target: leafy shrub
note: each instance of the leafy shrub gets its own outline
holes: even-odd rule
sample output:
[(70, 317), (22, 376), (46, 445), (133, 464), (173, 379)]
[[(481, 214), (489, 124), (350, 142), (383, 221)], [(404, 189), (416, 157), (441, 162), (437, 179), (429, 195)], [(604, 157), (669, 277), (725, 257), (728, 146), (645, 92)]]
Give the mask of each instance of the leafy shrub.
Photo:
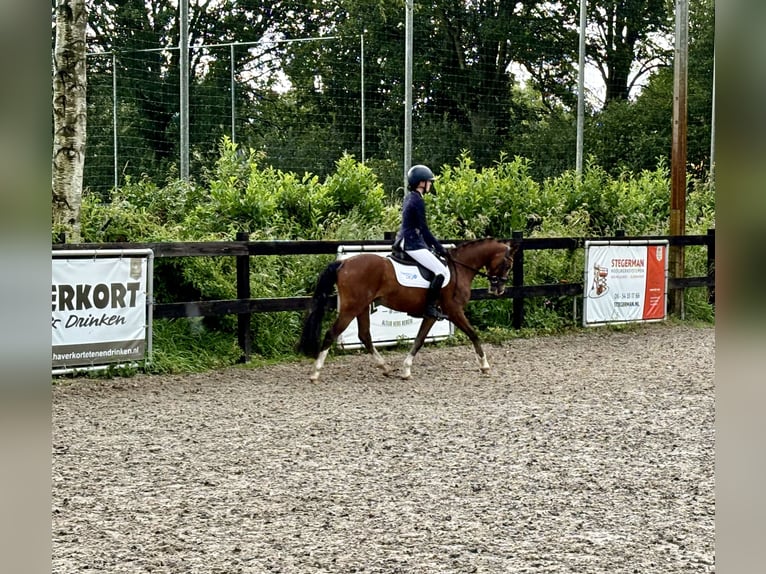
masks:
[(540, 187), (528, 174), (528, 162), (519, 156), (508, 162), (504, 162), (504, 156), (496, 166), (479, 171), (472, 167), (472, 160), (464, 153), (459, 159), (456, 167), (444, 166), (438, 181), (436, 196), (428, 196), (434, 220), (434, 233), (446, 237), (461, 239), (473, 239), (486, 236), (510, 237), (513, 230), (525, 229), (529, 219), (539, 217), (538, 212), (545, 209), (543, 202), (546, 196), (540, 192)]
[(160, 217), (145, 207), (135, 207), (129, 202), (116, 195), (109, 203), (103, 203), (95, 194), (85, 194), (82, 199), (81, 210), (81, 229), (82, 241), (88, 243), (121, 242), (138, 242), (172, 240), (173, 234), (164, 224)]
[(323, 186), (319, 182), (318, 177), (306, 174), (300, 181), (294, 173), (283, 174), (277, 188), (273, 190), (275, 197), (275, 215), (280, 223), (274, 228), (277, 235), (287, 238), (317, 238), (316, 230), (320, 228), (322, 220), (322, 214), (329, 212), (330, 201)]
[[(216, 241), (233, 239), (237, 231), (247, 231), (252, 240), (306, 239), (347, 240), (383, 239), (384, 233), (398, 229), (402, 199), (401, 188), (387, 195), (373, 169), (345, 153), (336, 163), (336, 171), (323, 179), (307, 173), (302, 176), (259, 165), (263, 157), (224, 138), (221, 142), (218, 160), (201, 185), (175, 180), (159, 186), (147, 180), (129, 180), (105, 199), (86, 193), (81, 213), (82, 233), (86, 242)], [(669, 172), (663, 161), (655, 169), (613, 176), (591, 161), (580, 176), (571, 170), (538, 183), (530, 174), (530, 162), (522, 157), (502, 158), (492, 167), (477, 170), (466, 152), (452, 165), (443, 165), (436, 184), (438, 194), (426, 196), (429, 222), (437, 238), (462, 240), (488, 236), (507, 238), (520, 229), (528, 237), (589, 237), (612, 235), (621, 228), (629, 235), (667, 234), (669, 214)], [(236, 344), (236, 316), (155, 322), (155, 372), (199, 369), (203, 365), (234, 364), (240, 356)], [(188, 257), (155, 260), (155, 301), (160, 302), (228, 299), (236, 298), (236, 273), (234, 257)], [(253, 298), (310, 295), (321, 270), (334, 258), (330, 255), (256, 257), (251, 263), (250, 287)], [(583, 249), (525, 252), (525, 281), (527, 285), (582, 282)], [(253, 314), (254, 353), (271, 359), (290, 355), (301, 324), (300, 312)], [(573, 323), (572, 297), (537, 298), (525, 301), (525, 329), (547, 332), (569, 328)], [(704, 233), (715, 226), (715, 189), (710, 183), (690, 179), (687, 201), (687, 232)], [(466, 314), (478, 329), (500, 336), (512, 326), (512, 299), (471, 301)], [(686, 318), (712, 322), (715, 313), (704, 289), (688, 289), (685, 300)], [(706, 274), (706, 248), (686, 248), (687, 275)], [(474, 288), (486, 286), (486, 279), (476, 277)], [(390, 179), (393, 166), (383, 163)]]
[(696, 234), (702, 234), (707, 233), (707, 229), (715, 229), (715, 188), (712, 182), (708, 181), (692, 180), (690, 183), (690, 190), (687, 196), (686, 204), (687, 208), (686, 213), (686, 222), (689, 233)]
[(161, 187), (145, 177), (135, 181), (130, 176), (126, 176), (125, 184), (114, 194), (116, 200), (123, 202), (123, 206), (129, 211), (149, 213), (159, 223), (171, 229), (177, 225), (183, 222), (189, 209), (196, 204), (205, 194), (204, 190), (192, 182), (183, 181), (179, 179), (169, 180), (165, 186)]
[(280, 180), (280, 172), (268, 167), (260, 169), (258, 165), (258, 155), (252, 150), (246, 151), (240, 150), (236, 144), (224, 137), (221, 146), (221, 155), (216, 165), (215, 171), (208, 179), (209, 194), (207, 202), (200, 205), (192, 216), (196, 229), (214, 232), (225, 232), (231, 235), (238, 231), (266, 228), (274, 224), (274, 217), (276, 210), (275, 190)]
[(333, 212), (321, 213), (320, 216), (325, 217), (336, 214), (341, 215), (350, 214), (353, 210), (365, 221), (373, 223), (379, 221), (383, 209), (385, 194), (381, 185), (370, 168), (358, 162), (350, 154), (344, 154), (336, 165), (336, 172), (328, 177), (324, 183), (325, 193), (329, 201), (326, 205)]

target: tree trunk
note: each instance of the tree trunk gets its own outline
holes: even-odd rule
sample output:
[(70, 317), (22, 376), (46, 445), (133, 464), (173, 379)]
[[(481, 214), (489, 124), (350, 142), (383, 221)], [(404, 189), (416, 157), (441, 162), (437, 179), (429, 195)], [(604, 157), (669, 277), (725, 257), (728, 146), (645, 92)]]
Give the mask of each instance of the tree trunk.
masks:
[(83, 172), (85, 157), (86, 129), (86, 32), (87, 16), (85, 0), (56, 0), (56, 37), (53, 61), (53, 116), (54, 122), (52, 172), (52, 216), (54, 229), (59, 232), (66, 232), (68, 241), (80, 243), (80, 211), (83, 183)]

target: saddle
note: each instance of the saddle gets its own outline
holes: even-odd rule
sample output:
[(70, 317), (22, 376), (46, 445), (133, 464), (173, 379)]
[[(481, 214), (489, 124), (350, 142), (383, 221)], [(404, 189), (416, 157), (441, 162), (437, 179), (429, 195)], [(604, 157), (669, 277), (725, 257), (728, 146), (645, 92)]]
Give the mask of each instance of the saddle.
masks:
[[(399, 264), (416, 267), (419, 271), (423, 279), (429, 282), (434, 278), (435, 273), (415, 260), (404, 251), (401, 247), (401, 243), (398, 241), (393, 243), (391, 254), (387, 256)], [(445, 281), (446, 286), (447, 281)]]

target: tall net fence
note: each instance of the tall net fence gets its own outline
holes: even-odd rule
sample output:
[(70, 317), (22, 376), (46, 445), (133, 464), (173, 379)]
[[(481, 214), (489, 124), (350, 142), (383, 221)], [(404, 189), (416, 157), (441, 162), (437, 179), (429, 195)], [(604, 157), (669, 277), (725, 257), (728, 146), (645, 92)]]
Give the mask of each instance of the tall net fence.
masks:
[[(285, 171), (323, 175), (332, 172), (336, 161), (346, 152), (371, 164), (383, 179), (395, 186), (403, 170), (404, 91), (403, 84), (404, 69), (380, 68), (386, 59), (367, 38), (311, 38), (290, 49), (292, 73), (288, 80), (281, 59), (286, 54), (272, 43), (251, 45), (229, 44), (191, 48), (192, 76), (189, 87), (189, 151), (191, 175), (198, 178), (215, 163), (221, 138), (229, 137), (244, 150), (254, 149), (262, 154), (263, 163)], [(88, 55), (88, 138), (85, 176), (87, 188), (103, 193), (131, 178), (145, 177), (157, 181), (178, 176), (181, 131), (178, 75), (172, 75), (178, 49)], [(434, 71), (425, 63), (415, 68), (412, 111), (412, 161), (437, 166), (453, 162), (465, 151), (479, 165), (489, 165), (504, 152), (510, 155), (528, 155), (529, 149), (511, 143), (510, 75), (482, 80), (481, 85), (472, 85), (471, 72), (459, 69)], [(566, 156), (574, 166), (575, 126), (572, 122), (570, 140), (552, 142), (556, 154)], [(306, 71), (297, 74), (298, 62)]]
[[(284, 63), (287, 52), (274, 42), (250, 44), (231, 43), (190, 48), (192, 74), (189, 84), (189, 153), (191, 177), (199, 177), (214, 165), (223, 136), (235, 141), (245, 155), (251, 149), (259, 153), (263, 163), (285, 171), (323, 175), (333, 171), (336, 161), (346, 152), (360, 160), (388, 156), (401, 163), (401, 144), (382, 150), (375, 142), (386, 141), (385, 132), (392, 131), (391, 142), (400, 139), (403, 108), (389, 114), (375, 108), (374, 100), (366, 118), (362, 93), (363, 85), (362, 37), (352, 38), (349, 52), (338, 48), (344, 40), (336, 38), (318, 38), (301, 41), (307, 45), (290, 49), (291, 58), (300, 58), (305, 71), (286, 77)], [(127, 180), (143, 177), (157, 181), (178, 176), (181, 134), (179, 87), (177, 49), (88, 54), (88, 134), (85, 178), (88, 189), (103, 193)]]
[[(393, 19), (371, 18), (355, 27), (348, 24), (336, 35), (287, 40), (266, 39), (256, 42), (191, 43), (189, 50), (188, 131), (190, 176), (199, 182), (215, 166), (221, 140), (226, 136), (238, 144), (244, 155), (255, 149), (261, 164), (296, 173), (323, 176), (333, 172), (344, 152), (367, 162), (391, 192), (402, 184), (405, 138), (405, 39), (404, 10)], [(577, 127), (575, 114), (577, 81), (576, 27), (538, 31), (518, 14), (501, 16), (518, 23), (492, 33), (492, 19), (479, 20), (448, 18), (425, 6), (415, 12), (412, 76), (412, 163), (425, 163), (437, 169), (467, 154), (477, 167), (489, 166), (504, 156), (534, 158), (536, 177), (554, 175), (575, 167)], [(89, 53), (88, 57), (88, 121), (85, 172), (85, 187), (104, 196), (130, 179), (147, 178), (159, 184), (180, 176), (182, 115), (180, 105), (180, 50), (143, 44), (141, 49)], [(656, 160), (656, 149), (670, 151), (671, 106), (669, 100), (651, 111), (668, 130), (647, 144), (649, 162)], [(536, 93), (525, 83), (530, 72), (513, 59), (522, 56), (538, 65)], [(597, 134), (604, 126), (594, 123), (589, 134)], [(547, 130), (531, 129), (542, 124)], [(504, 53), (509, 45), (514, 55)]]

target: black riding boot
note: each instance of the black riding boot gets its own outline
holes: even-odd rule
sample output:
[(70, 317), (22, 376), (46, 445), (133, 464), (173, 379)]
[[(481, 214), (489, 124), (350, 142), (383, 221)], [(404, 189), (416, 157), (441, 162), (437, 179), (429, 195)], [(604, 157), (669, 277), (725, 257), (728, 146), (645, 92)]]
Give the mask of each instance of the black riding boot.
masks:
[(431, 281), (426, 294), (426, 301), (424, 315), (426, 317), (432, 317), (438, 320), (446, 319), (448, 317), (440, 311), (436, 305), (444, 279), (444, 275), (437, 274)]

